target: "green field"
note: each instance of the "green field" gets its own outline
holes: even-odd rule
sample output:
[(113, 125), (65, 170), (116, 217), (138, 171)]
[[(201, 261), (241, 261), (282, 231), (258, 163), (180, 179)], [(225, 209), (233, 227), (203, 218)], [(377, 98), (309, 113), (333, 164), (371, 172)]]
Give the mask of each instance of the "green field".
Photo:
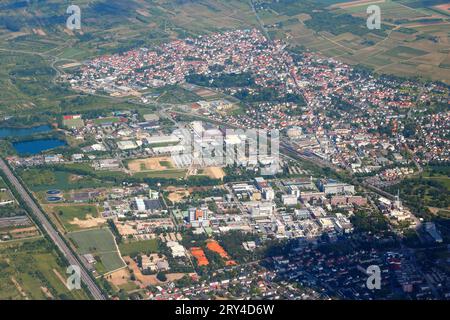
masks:
[[(0, 244), (0, 300), (19, 299), (49, 299), (52, 295), (54, 299), (89, 299), (84, 290), (75, 290), (69, 291), (62, 280), (66, 280), (65, 265), (58, 257), (48, 242), (43, 239), (38, 240), (31, 240), (6, 244)], [(63, 279), (60, 279), (55, 270), (56, 270)], [(44, 290), (48, 290), (49, 294), (44, 293)]]
[(91, 254), (96, 258), (97, 262), (95, 265), (96, 270), (101, 274), (103, 274), (124, 267), (125, 265), (119, 254), (115, 243), (115, 239), (109, 229), (105, 228), (103, 229), (96, 229), (69, 233), (68, 236), (72, 241), (80, 254)]
[(142, 254), (146, 253), (144, 254), (154, 253), (158, 252), (158, 242), (155, 238), (151, 240), (135, 241), (126, 243), (122, 243), (119, 245), (119, 249), (122, 256), (134, 256), (141, 253)]
[(68, 120), (64, 120), (63, 123), (65, 127), (70, 128), (80, 128), (84, 126), (84, 122), (83, 119), (70, 119)]
[[(71, 173), (68, 171), (56, 171), (48, 169), (43, 169), (32, 168), (20, 171), (20, 174), (25, 183), (29, 186), (32, 191), (39, 192), (47, 191), (51, 189), (66, 190), (89, 188), (95, 188), (104, 187), (113, 184), (89, 176), (85, 176), (75, 181), (70, 181)], [(90, 170), (93, 173), (93, 169), (87, 166)]]
[(402, 200), (403, 200), (412, 208), (423, 212), (425, 207), (429, 207), (438, 208), (446, 210), (450, 207), (450, 180), (448, 176), (434, 174), (434, 176), (430, 176), (428, 172), (425, 172), (424, 174), (418, 177), (403, 180), (402, 182), (387, 189), (392, 193), (399, 191)]
[(11, 195), (8, 187), (1, 177), (0, 178), (0, 189), (6, 189), (6, 192), (0, 192), (0, 201), (9, 201), (14, 199)]
[(134, 177), (143, 178), (158, 178), (173, 179), (177, 179), (184, 178), (187, 171), (188, 170), (182, 169), (171, 169), (167, 170), (159, 171), (154, 171), (140, 172), (133, 175)]
[(161, 166), (168, 168), (172, 168), (173, 167), (171, 162), (169, 161), (161, 161), (159, 162)]
[(109, 123), (116, 123), (120, 122), (120, 118), (116, 117), (106, 117), (108, 118), (103, 118), (95, 119), (94, 122), (97, 125), (101, 125)]
[(424, 175), (424, 179), (438, 182), (447, 188), (447, 189), (450, 193), (450, 178), (449, 176), (441, 175), (433, 175), (435, 176)]
[[(287, 0), (282, 0), (270, 6), (277, 14), (262, 10), (260, 12), (266, 24), (278, 22), (282, 22), (281, 26), (270, 29), (270, 34), (286, 39), (289, 34), (289, 42), (294, 46), (299, 46), (318, 51), (327, 56), (338, 58), (349, 64), (359, 64), (371, 67), (378, 73), (387, 73), (405, 76), (417, 76), (426, 79), (440, 80), (450, 84), (450, 74), (446, 70), (450, 36), (450, 26), (449, 17), (434, 10), (431, 6), (437, 2), (430, 1), (423, 3), (414, 0), (396, 1), (387, 0), (382, 3), (375, 3), (381, 7), (382, 30), (369, 31), (365, 26), (367, 14), (366, 10), (369, 3), (358, 5), (340, 7), (340, 3), (351, 1), (328, 1), (328, 9), (322, 9), (327, 5), (307, 0), (295, 2)], [(280, 34), (280, 29), (284, 31), (286, 35)], [(319, 6), (321, 10), (315, 11)], [(295, 23), (296, 19), (300, 22)]]
[(75, 219), (84, 220), (88, 218), (88, 216), (94, 217), (98, 217), (98, 213), (96, 205), (74, 205), (72, 206), (58, 206), (52, 207), (52, 211), (54, 214), (56, 219), (60, 221), (64, 226), (64, 227), (68, 232), (78, 230), (81, 229), (75, 224), (70, 223)]
[(398, 58), (407, 58), (405, 59), (411, 58), (417, 56), (423, 55), (427, 53), (426, 51), (420, 50), (414, 48), (402, 46), (397, 46), (385, 52), (386, 55)]
[(3, 179), (0, 177), (0, 188), (7, 188), (7, 186)]
[(174, 104), (195, 102), (201, 100), (201, 97), (200, 97), (194, 93), (183, 88), (178, 86), (169, 86), (162, 88), (164, 90), (157, 100), (158, 102), (163, 103), (172, 103)]
[[(50, 101), (49, 96), (57, 97), (63, 91), (52, 84), (51, 80), (54, 75), (53, 70), (48, 66), (48, 62), (42, 58), (35, 56), (26, 56), (0, 51), (0, 86), (2, 89), (0, 92), (0, 113), (6, 114), (6, 112), (10, 115), (14, 113), (30, 112), (33, 107), (32, 101), (37, 105), (38, 101), (46, 100), (47, 104), (39, 104), (38, 107), (47, 110), (56, 107), (56, 101)], [(47, 92), (53, 89), (53, 95)]]
[[(14, 200), (14, 199), (8, 191), (4, 192), (1, 192), (0, 190), (0, 202), (5, 201), (9, 201)], [(2, 187), (0, 186), (0, 188), (4, 188)]]
[[(388, 21), (403, 19), (410, 19), (431, 16), (431, 14), (427, 14), (424, 12), (419, 11), (402, 4), (397, 1), (396, 2), (388, 0), (383, 3), (375, 3), (380, 7), (384, 20), (390, 20)], [(365, 15), (368, 4), (364, 4), (362, 5), (349, 7), (344, 9), (339, 9), (339, 12), (345, 12), (353, 14)]]

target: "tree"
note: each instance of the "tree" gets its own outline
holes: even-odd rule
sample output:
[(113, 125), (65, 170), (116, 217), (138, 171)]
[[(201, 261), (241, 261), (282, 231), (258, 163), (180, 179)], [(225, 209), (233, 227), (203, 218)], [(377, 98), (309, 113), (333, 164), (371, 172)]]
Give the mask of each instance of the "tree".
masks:
[(165, 273), (161, 272), (159, 272), (156, 277), (159, 281), (163, 282), (167, 281), (167, 277)]

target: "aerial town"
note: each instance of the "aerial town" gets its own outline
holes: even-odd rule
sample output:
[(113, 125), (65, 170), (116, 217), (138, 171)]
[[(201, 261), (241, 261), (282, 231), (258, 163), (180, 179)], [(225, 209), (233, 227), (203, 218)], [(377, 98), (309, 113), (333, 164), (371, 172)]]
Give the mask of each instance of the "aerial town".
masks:
[[(174, 38), (148, 45), (124, 46), (112, 53), (101, 46), (103, 54), (77, 60), (72, 56), (51, 58), (51, 84), (70, 96), (58, 105), (59, 114), (48, 113), (44, 121), (36, 121), (31, 115), (17, 131), (1, 124), (14, 122), (18, 114), (3, 117), (0, 127), (0, 300), (26, 299), (209, 300), (450, 300), (450, 189), (448, 165), (450, 161), (450, 86), (443, 82), (378, 73), (359, 64), (352, 65), (280, 39), (271, 39), (265, 24), (260, 28), (236, 28)], [(74, 289), (69, 285), (68, 266), (78, 266), (82, 287)], [(379, 271), (375, 286), (369, 285), (373, 268)], [(260, 11), (272, 1), (257, 1)], [(46, 70), (36, 68), (30, 78), (38, 76)], [(50, 58), (51, 48), (38, 58)], [(89, 40), (89, 33), (77, 35)], [(18, 78), (21, 72), (9, 73)]]
[[(143, 48), (89, 60), (75, 72), (62, 75), (60, 81), (68, 82), (73, 90), (119, 98), (128, 97), (140, 107), (136, 110), (118, 110), (94, 116), (69, 113), (63, 115), (56, 126), (71, 148), (57, 148), (45, 153), (11, 155), (5, 159), (29, 187), (57, 230), (66, 237), (86, 264), (88, 270), (111, 297), (139, 299), (202, 299), (219, 298), (304, 299), (441, 299), (450, 297), (450, 280), (445, 265), (448, 261), (416, 254), (414, 247), (420, 244), (440, 247), (445, 242), (442, 227), (402, 201), (399, 183), (422, 172), (432, 163), (449, 162), (449, 134), (448, 87), (438, 83), (422, 83), (390, 77), (378, 77), (340, 62), (307, 52), (290, 52), (281, 41), (269, 42), (261, 32), (255, 29), (234, 31), (172, 41), (154, 49)], [(2, 241), (35, 236), (40, 233), (26, 217), (20, 215), (1, 218)], [(164, 94), (152, 91), (167, 86), (177, 86), (200, 98), (192, 102), (162, 103), (159, 109), (152, 108)], [(371, 290), (366, 287), (367, 267), (375, 264), (382, 269), (382, 290)], [(10, 190), (3, 187), (0, 206), (19, 206)], [(424, 110), (429, 105), (437, 106), (438, 112), (431, 114)], [(400, 244), (409, 240), (415, 245), (408, 249)]]

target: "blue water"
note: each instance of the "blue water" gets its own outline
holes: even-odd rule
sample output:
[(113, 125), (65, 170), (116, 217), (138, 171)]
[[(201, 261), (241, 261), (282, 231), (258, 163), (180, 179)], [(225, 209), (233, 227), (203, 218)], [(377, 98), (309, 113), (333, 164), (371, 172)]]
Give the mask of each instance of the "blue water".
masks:
[(51, 202), (55, 202), (60, 201), (63, 199), (60, 197), (49, 197), (48, 196), (47, 201)]
[(65, 141), (56, 139), (39, 139), (41, 140), (26, 141), (14, 143), (13, 142), (13, 146), (19, 155), (33, 155), (41, 153), (40, 152), (67, 145)]
[(0, 138), (11, 137), (20, 137), (32, 135), (38, 133), (43, 133), (48, 132), (52, 130), (50, 126), (46, 125), (41, 125), (43, 126), (39, 126), (28, 128), (0, 128)]
[(57, 195), (61, 193), (61, 191), (59, 190), (51, 190), (47, 191), (47, 194), (50, 195)]

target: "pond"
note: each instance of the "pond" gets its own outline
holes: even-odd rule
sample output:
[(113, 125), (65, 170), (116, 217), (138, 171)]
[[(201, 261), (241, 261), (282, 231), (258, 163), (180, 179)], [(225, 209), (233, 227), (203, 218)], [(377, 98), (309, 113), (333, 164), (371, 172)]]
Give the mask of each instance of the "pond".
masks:
[(41, 125), (43, 126), (39, 126), (27, 128), (0, 128), (0, 138), (11, 137), (18, 137), (29, 136), (34, 134), (41, 133), (49, 132), (53, 129), (50, 126), (46, 125)]
[(40, 139), (38, 140), (26, 141), (13, 143), (13, 146), (19, 155), (35, 155), (47, 150), (53, 149), (58, 147), (65, 146), (66, 142), (62, 140), (56, 139)]

